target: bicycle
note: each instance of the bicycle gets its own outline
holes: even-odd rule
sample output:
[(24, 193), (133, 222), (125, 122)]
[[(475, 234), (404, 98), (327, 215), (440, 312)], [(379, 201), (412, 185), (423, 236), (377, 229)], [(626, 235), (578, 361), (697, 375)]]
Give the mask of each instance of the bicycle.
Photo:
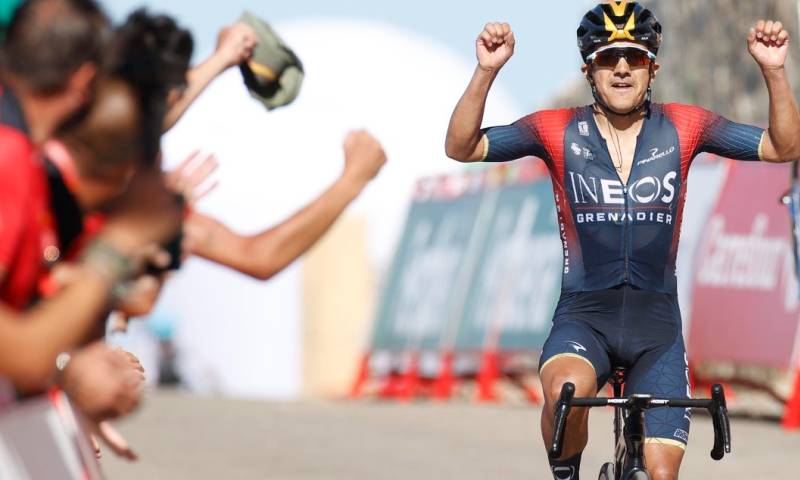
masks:
[(721, 460), (725, 454), (731, 452), (731, 441), (730, 426), (723, 386), (716, 384), (712, 386), (710, 399), (662, 399), (644, 394), (634, 394), (627, 398), (622, 398), (622, 386), (625, 380), (625, 368), (617, 368), (609, 381), (613, 388), (614, 398), (597, 397), (591, 398), (574, 398), (575, 388), (574, 384), (568, 382), (563, 385), (555, 410), (555, 420), (552, 443), (548, 452), (551, 458), (559, 458), (562, 452), (565, 426), (571, 407), (593, 407), (614, 406), (615, 461), (606, 463), (602, 466), (598, 480), (651, 480), (644, 461), (645, 428), (644, 414), (647, 409), (665, 407), (706, 409), (712, 417), (714, 433), (714, 444), (710, 454), (712, 459)]

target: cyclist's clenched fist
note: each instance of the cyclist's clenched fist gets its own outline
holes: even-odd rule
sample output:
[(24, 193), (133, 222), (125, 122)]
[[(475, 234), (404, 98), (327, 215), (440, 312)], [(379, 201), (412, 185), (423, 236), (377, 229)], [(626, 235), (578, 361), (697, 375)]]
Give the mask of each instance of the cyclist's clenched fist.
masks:
[(750, 29), (748, 37), (748, 48), (750, 53), (762, 69), (779, 69), (783, 67), (786, 60), (790, 41), (789, 33), (780, 21), (764, 20), (760, 20)]
[(508, 60), (513, 54), (515, 42), (513, 31), (508, 23), (491, 22), (486, 24), (476, 41), (476, 52), (480, 67), (485, 70), (495, 71), (500, 69)]

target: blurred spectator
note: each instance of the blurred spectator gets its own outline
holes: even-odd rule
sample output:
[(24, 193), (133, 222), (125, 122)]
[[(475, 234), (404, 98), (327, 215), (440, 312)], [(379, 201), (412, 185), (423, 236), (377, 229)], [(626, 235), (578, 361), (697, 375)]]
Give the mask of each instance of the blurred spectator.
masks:
[[(9, 25), (6, 41), (0, 52), (1, 83), (0, 112), (0, 217), (3, 227), (0, 233), (0, 299), (6, 305), (0, 306), (0, 372), (22, 391), (38, 391), (51, 380), (57, 355), (78, 345), (103, 316), (113, 292), (139, 273), (152, 246), (173, 237), (180, 224), (180, 208), (166, 189), (158, 171), (139, 171), (131, 180), (131, 187), (119, 200), (97, 240), (83, 252), (71, 275), (72, 281), (53, 296), (24, 311), (34, 300), (45, 270), (43, 264), (51, 266), (62, 257), (63, 248), (57, 234), (57, 222), (49, 204), (51, 193), (45, 166), (36, 153), (35, 145), (47, 139), (59, 126), (79, 121), (89, 109), (108, 32), (107, 20), (94, 2), (86, 0), (32, 0), (22, 4)], [(108, 378), (93, 387), (119, 393), (119, 383)], [(126, 395), (110, 394), (103, 398), (120, 399)], [(80, 364), (70, 370), (79, 376)]]
[(0, 0), (0, 43), (1, 45), (5, 37), (5, 32), (16, 10), (21, 2), (21, 0)]

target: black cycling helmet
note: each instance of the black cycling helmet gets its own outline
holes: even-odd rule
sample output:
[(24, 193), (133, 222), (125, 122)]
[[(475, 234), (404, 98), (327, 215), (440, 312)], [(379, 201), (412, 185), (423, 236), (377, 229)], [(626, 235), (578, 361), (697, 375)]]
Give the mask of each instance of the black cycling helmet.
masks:
[(625, 41), (634, 42), (642, 45), (650, 51), (653, 55), (657, 55), (662, 40), (661, 25), (653, 13), (637, 2), (630, 2), (626, 0), (611, 0), (607, 3), (600, 4), (585, 14), (577, 31), (578, 46), (583, 59), (586, 64), (588, 57), (598, 49), (616, 41)]

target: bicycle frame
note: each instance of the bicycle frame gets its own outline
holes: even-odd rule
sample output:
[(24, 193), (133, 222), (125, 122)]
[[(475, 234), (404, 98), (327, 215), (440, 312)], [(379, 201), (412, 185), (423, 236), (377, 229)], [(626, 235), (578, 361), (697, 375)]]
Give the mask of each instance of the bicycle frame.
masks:
[(627, 411), (623, 406), (615, 406), (615, 423), (624, 421), (622, 435), (615, 436), (616, 443), (615, 460), (615, 472), (622, 472), (615, 478), (630, 478), (638, 472), (646, 472), (646, 467), (644, 459), (645, 431), (644, 414), (648, 397), (638, 399), (638, 401)]

